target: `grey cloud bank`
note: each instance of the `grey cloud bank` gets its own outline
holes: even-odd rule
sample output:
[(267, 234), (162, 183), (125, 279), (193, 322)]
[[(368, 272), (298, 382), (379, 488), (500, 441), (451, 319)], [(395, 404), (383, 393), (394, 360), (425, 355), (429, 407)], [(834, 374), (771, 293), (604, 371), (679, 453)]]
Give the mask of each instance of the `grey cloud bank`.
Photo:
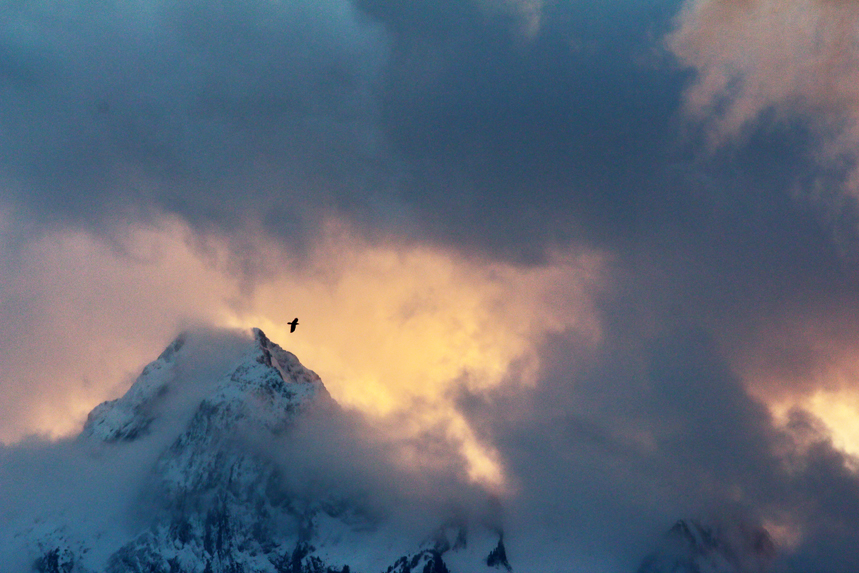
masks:
[(611, 341), (603, 353), (585, 369), (562, 358), (575, 352), (575, 344), (561, 339), (553, 342), (553, 361), (547, 366), (537, 390), (527, 396), (498, 394), (464, 400), (475, 426), (493, 437), (517, 481), (520, 495), (511, 500), (509, 524), (547, 540), (564, 531), (558, 552), (580, 559), (599, 557), (610, 570), (633, 570), (658, 537), (682, 514), (711, 523), (764, 524), (774, 537), (780, 555), (772, 569), (778, 571), (850, 571), (859, 558), (850, 540), (856, 538), (859, 521), (855, 459), (835, 450), (823, 426), (797, 410), (786, 428), (775, 429), (766, 408), (747, 394), (707, 335), (700, 331), (679, 331), (631, 352), (626, 341)]
[[(610, 2), (596, 8), (572, 1), (542, 6), (539, 33), (527, 40), (517, 33), (522, 20), (516, 11), (492, 10), (478, 2), (397, 2), (336, 0), (317, 3), (217, 2), (167, 3), (71, 3), (58, 10), (49, 3), (18, 3), (4, 19), (2, 58), (4, 177), (8, 197), (37, 219), (91, 226), (126, 217), (154, 217), (163, 212), (178, 214), (201, 227), (233, 230), (252, 223), (297, 242), (325, 213), (332, 213), (460, 247), (526, 260), (540, 260), (545, 248), (581, 240), (625, 246), (657, 233), (666, 220), (688, 222), (722, 197), (731, 216), (772, 204), (770, 193), (780, 196), (814, 166), (803, 154), (801, 137), (773, 146), (770, 137), (749, 149), (755, 156), (724, 181), (724, 160), (707, 165), (679, 140), (680, 105), (688, 74), (675, 66), (659, 42), (672, 27), (679, 2)], [(762, 238), (809, 217), (805, 209), (771, 220), (756, 221)], [(697, 190), (683, 173), (715, 178), (712, 189)]]

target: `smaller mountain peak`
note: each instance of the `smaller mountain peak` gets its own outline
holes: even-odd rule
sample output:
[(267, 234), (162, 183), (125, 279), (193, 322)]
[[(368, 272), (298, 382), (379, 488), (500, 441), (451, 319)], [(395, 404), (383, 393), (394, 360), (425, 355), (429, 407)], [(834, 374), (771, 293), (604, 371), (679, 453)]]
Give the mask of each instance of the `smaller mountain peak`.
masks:
[(204, 329), (178, 335), (161, 353), (156, 360), (148, 364), (123, 397), (100, 404), (90, 413), (82, 433), (106, 442), (132, 441), (149, 433), (154, 422), (166, 413), (175, 412), (201, 404), (222, 406), (233, 413), (244, 412), (249, 408), (263, 411), (266, 425), (277, 426), (291, 416), (287, 413), (304, 409), (319, 399), (324, 402), (330, 399), (318, 375), (302, 365), (296, 356), (271, 341), (261, 329), (254, 327), (252, 342), (246, 332)]
[(89, 414), (82, 432), (82, 436), (92, 436), (106, 442), (131, 441), (146, 433), (155, 416), (154, 407), (167, 393), (169, 384), (176, 378), (175, 364), (188, 339), (188, 333), (180, 333), (161, 353), (157, 359), (147, 364), (126, 394), (120, 398), (104, 402), (95, 407)]
[(684, 520), (682, 519), (677, 521), (667, 533), (666, 538), (674, 542), (694, 548), (695, 551), (702, 552), (714, 550), (718, 547), (718, 542), (711, 528), (703, 525), (694, 520)]
[(166, 362), (172, 362), (175, 358), (176, 354), (182, 349), (186, 342), (189, 335), (187, 332), (182, 332), (172, 341), (158, 357), (157, 359)]
[(647, 557), (638, 569), (638, 573), (693, 573), (699, 571), (712, 571), (718, 573), (762, 573), (766, 571), (776, 555), (776, 549), (768, 532), (762, 526), (755, 527), (743, 522), (733, 522), (709, 524), (692, 519), (681, 519), (674, 524), (665, 535), (656, 551)]

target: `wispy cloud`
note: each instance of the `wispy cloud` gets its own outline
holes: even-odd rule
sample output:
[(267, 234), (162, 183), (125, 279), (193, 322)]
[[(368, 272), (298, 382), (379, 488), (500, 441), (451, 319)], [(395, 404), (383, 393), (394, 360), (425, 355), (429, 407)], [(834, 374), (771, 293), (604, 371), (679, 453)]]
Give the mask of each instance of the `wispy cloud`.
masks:
[(746, 135), (762, 120), (789, 123), (798, 119), (811, 127), (818, 139), (817, 154), (828, 168), (847, 173), (843, 184), (850, 193), (859, 196), (856, 148), (859, 143), (859, 49), (855, 32), (859, 17), (859, 7), (853, 2), (833, 2), (818, 0), (692, 0), (686, 3), (677, 20), (678, 27), (668, 38), (668, 46), (683, 65), (692, 68), (697, 76), (685, 95), (686, 111), (705, 125), (712, 143), (718, 145)]

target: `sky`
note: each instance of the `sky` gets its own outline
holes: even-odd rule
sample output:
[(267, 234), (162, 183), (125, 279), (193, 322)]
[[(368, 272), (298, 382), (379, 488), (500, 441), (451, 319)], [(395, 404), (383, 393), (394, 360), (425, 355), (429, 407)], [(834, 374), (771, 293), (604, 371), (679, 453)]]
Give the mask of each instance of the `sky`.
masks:
[[(6, 450), (75, 435), (95, 404), (121, 396), (141, 370), (182, 330), (198, 327), (260, 328), (320, 375), (336, 400), (403, 442), (437, 432), (468, 480), (502, 497), (512, 531), (540, 531), (583, 562), (626, 571), (676, 518), (732, 512), (767, 527), (780, 547), (785, 571), (854, 571), (859, 559), (859, 194), (859, 4), (851, 0), (344, 0), (72, 0), (7, 0), (0, 13), (0, 440)], [(299, 328), (289, 335), (287, 321), (298, 316)]]

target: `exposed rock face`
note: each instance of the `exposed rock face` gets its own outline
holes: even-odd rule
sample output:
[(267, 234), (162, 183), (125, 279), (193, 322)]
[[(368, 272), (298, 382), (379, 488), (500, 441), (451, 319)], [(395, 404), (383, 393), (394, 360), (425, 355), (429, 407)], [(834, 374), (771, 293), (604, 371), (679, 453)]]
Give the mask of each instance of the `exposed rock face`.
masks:
[[(290, 464), (272, 457), (270, 444), (289, 439), (294, 425), (306, 416), (333, 413), (338, 407), (316, 374), (302, 366), (296, 357), (270, 341), (261, 330), (254, 329), (253, 338), (222, 354), (216, 344), (188, 335), (180, 336), (153, 362), (146, 367), (124, 397), (97, 406), (89, 416), (79, 440), (107, 449), (101, 455), (150, 444), (160, 448), (133, 504), (142, 509), (124, 535), (84, 538), (67, 535), (62, 524), (33, 543), (39, 550), (32, 569), (41, 573), (409, 573), (457, 573), (509, 566), (498, 534), (480, 555), (467, 553), (465, 526), (450, 534), (444, 531), (423, 544), (415, 543), (410, 548), (382, 521), (365, 513), (359, 503), (331, 492), (318, 492), (311, 498), (290, 490), (284, 478)], [(451, 557), (460, 565), (453, 571), (444, 559)], [(215, 358), (202, 364), (200, 356), (208, 357), (207, 351)]]
[(775, 545), (765, 529), (748, 527), (738, 524), (716, 527), (705, 525), (692, 520), (680, 520), (668, 531), (658, 549), (646, 558), (638, 569), (638, 573), (763, 573), (768, 570), (775, 556)]
[(506, 550), (503, 541), (503, 537), (499, 536), (498, 544), (490, 553), (487, 557), (486, 562), (487, 566), (500, 569), (502, 568), (508, 571), (513, 571), (507, 559)]

